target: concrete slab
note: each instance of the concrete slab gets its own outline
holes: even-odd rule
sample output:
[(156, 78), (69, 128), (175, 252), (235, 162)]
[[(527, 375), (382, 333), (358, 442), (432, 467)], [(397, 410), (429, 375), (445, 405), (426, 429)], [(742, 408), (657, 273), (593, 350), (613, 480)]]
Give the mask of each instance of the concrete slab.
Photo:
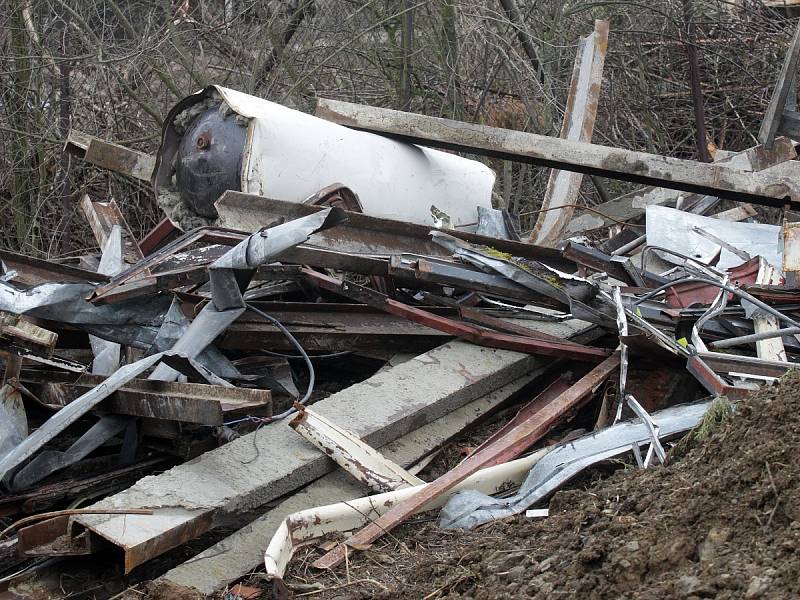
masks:
[[(127, 490), (94, 504), (94, 508), (152, 508), (153, 515), (84, 515), (74, 518), (76, 533), (85, 527), (125, 550), (125, 572), (213, 528), (226, 513), (250, 510), (289, 493), (333, 470), (334, 464), (289, 428), (285, 422), (276, 422), (159, 475), (144, 478)], [(542, 364), (541, 359), (515, 352), (485, 348), (454, 340), (314, 404), (315, 410), (335, 422), (344, 424), (373, 447), (380, 447), (528, 373)], [(546, 333), (564, 338), (572, 337), (591, 328), (588, 323), (573, 320), (560, 323), (537, 323), (536, 328)]]
[[(267, 544), (287, 515), (305, 509), (363, 496), (370, 492), (341, 470), (336, 470), (315, 481), (286, 499), (250, 524), (163, 575), (159, 580), (194, 588), (207, 595), (221, 589), (259, 567)], [(398, 464), (408, 467), (431, 451), (459, 433), (476, 420), (489, 412), (522, 387), (543, 373), (542, 367), (530, 373), (380, 448), (381, 453)]]

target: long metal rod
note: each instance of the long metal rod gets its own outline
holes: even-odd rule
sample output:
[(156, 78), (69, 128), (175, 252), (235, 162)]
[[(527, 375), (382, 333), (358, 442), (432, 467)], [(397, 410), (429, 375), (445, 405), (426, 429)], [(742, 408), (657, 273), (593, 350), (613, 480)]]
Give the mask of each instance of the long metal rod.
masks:
[(767, 331), (716, 341), (709, 344), (710, 348), (727, 348), (750, 344), (758, 341), (791, 335), (795, 335), (800, 334), (800, 327), (789, 327), (787, 328)]

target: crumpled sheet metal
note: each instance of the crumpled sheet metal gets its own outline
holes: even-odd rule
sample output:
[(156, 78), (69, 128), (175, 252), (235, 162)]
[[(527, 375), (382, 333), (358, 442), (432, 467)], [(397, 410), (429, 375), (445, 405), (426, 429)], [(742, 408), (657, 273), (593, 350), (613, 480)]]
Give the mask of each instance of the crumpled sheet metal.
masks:
[(93, 335), (129, 346), (146, 349), (152, 345), (171, 300), (167, 295), (153, 297), (146, 302), (136, 299), (109, 305), (95, 305), (85, 300), (94, 290), (94, 285), (86, 283), (46, 283), (22, 290), (4, 282), (0, 282), (0, 309), (19, 314), (24, 314), (76, 326)]
[(0, 458), (0, 481), (40, 449), (49, 441), (92, 409), (103, 400), (130, 380), (139, 375), (162, 359), (162, 354), (155, 354), (124, 366), (120, 368), (101, 385), (90, 390), (60, 410), (9, 452)]
[[(646, 232), (648, 245), (663, 247), (697, 259), (705, 263), (720, 250), (720, 246), (712, 241), (692, 231), (693, 227), (697, 227), (754, 256), (760, 255), (773, 265), (783, 264), (779, 239), (781, 234), (781, 226), (753, 223), (731, 222), (693, 214), (662, 206), (651, 205), (646, 208)], [(742, 259), (723, 247), (716, 267), (726, 269), (742, 264)], [(682, 264), (679, 258), (666, 254), (661, 257), (674, 264)]]
[[(650, 439), (652, 433), (646, 424), (638, 419), (634, 421), (625, 421), (569, 442), (557, 445), (538, 463), (532, 468), (517, 494), (503, 499), (495, 498), (473, 490), (462, 491), (453, 496), (443, 508), (437, 524), (446, 529), (471, 529), (479, 525), (518, 514), (546, 497), (583, 470), (594, 464), (630, 452), (633, 444), (646, 444)], [(660, 440), (692, 429), (701, 421), (712, 401), (675, 406), (649, 415), (658, 426)]]
[[(337, 208), (328, 208), (304, 217), (298, 218), (251, 235), (214, 262), (209, 269), (209, 274), (213, 300), (203, 308), (172, 348), (173, 352), (184, 354), (194, 360), (224, 331), (244, 313), (246, 306), (242, 294), (256, 269), (284, 251), (306, 241), (315, 232), (338, 225), (346, 219), (344, 212)], [(180, 373), (165, 363), (161, 363), (148, 378), (153, 380), (174, 381)]]

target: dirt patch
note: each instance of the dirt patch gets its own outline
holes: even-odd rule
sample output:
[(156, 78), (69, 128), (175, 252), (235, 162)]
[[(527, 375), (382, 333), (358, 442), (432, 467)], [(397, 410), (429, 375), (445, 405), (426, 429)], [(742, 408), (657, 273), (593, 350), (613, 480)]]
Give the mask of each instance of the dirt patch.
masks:
[(393, 536), (369, 551), (353, 554), (346, 569), (321, 577), (308, 567), (310, 559), (319, 555), (317, 550), (293, 563), (286, 582), (321, 583), (328, 590), (311, 597), (329, 598), (546, 598), (559, 597), (648, 599), (653, 598), (800, 598), (800, 464), (795, 457), (800, 440), (800, 374), (791, 373), (777, 385), (758, 392), (739, 405), (735, 414), (703, 441), (663, 467), (646, 470), (625, 469), (584, 489), (557, 493), (550, 503), (550, 517), (541, 521), (519, 518), (498, 522), (467, 533), (441, 531), (424, 517), (393, 532)]

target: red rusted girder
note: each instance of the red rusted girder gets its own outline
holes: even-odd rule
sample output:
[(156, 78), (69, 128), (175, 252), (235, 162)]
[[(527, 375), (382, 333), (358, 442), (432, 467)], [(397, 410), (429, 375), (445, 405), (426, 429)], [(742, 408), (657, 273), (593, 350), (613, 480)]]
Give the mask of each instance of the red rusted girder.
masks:
[(333, 568), (344, 560), (348, 547), (357, 548), (371, 543), (403, 522), (432, 499), (446, 492), (478, 470), (499, 460), (508, 460), (518, 455), (549, 432), (560, 419), (586, 402), (610, 374), (619, 368), (620, 358), (619, 353), (614, 353), (561, 395), (552, 390), (558, 383), (554, 383), (541, 394), (542, 401), (539, 410), (487, 447), (467, 458), (453, 469), (437, 479), (412, 497), (400, 503), (349, 538), (342, 544), (313, 563), (315, 568)]
[[(533, 417), (542, 410), (544, 406), (569, 390), (570, 384), (567, 379), (562, 377), (556, 380), (535, 398), (523, 406), (512, 419), (488, 438), (468, 456), (473, 456), (494, 444), (509, 432)], [(499, 454), (488, 464), (484, 468), (509, 461), (516, 456), (516, 447), (513, 447), (514, 456)]]
[(181, 230), (174, 225), (168, 218), (164, 218), (139, 241), (139, 247), (144, 255), (148, 256), (166, 244), (172, 241), (181, 234)]
[(600, 362), (612, 353), (607, 349), (590, 347), (567, 341), (554, 341), (481, 329), (464, 322), (433, 314), (425, 310), (405, 304), (362, 286), (342, 281), (309, 269), (303, 269), (304, 276), (322, 289), (362, 302), (379, 309), (479, 345), (537, 355), (561, 357), (590, 362)]
[(687, 369), (698, 381), (708, 391), (716, 396), (724, 396), (731, 400), (738, 400), (747, 396), (752, 390), (745, 388), (729, 385), (698, 356), (691, 356), (687, 362)]

